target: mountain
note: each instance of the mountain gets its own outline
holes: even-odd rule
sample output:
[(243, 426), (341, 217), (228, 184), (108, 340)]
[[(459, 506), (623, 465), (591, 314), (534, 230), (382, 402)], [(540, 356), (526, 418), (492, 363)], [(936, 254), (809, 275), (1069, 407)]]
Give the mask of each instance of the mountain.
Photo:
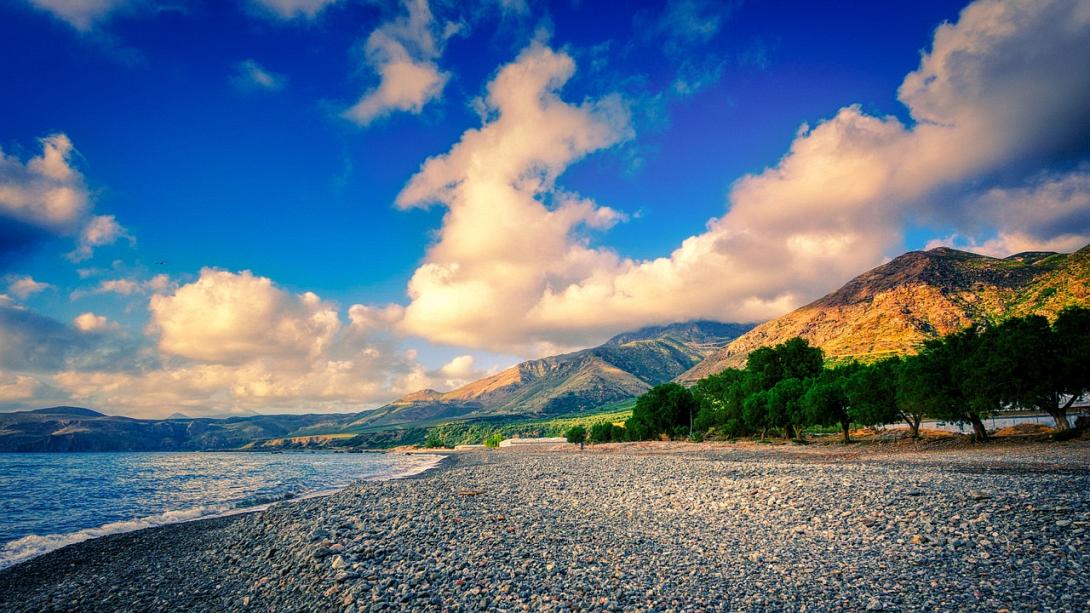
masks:
[(748, 324), (730, 324), (708, 321), (694, 321), (663, 326), (656, 326), (618, 335), (600, 346), (571, 353), (523, 362), (499, 373), (445, 393), (426, 390), (416, 392), (362, 416), (349, 426), (353, 429), (371, 429), (458, 418), (508, 415), (552, 415), (589, 409), (638, 396), (655, 385), (672, 380), (752, 327)]
[(475, 417), (569, 413), (637, 396), (654, 384), (669, 381), (752, 326), (703, 321), (646, 328), (617, 336), (597, 348), (525, 362), (504, 371), (447, 393), (423, 389), (378, 409), (350, 414), (254, 415), (192, 418), (177, 412), (162, 420), (140, 419), (107, 415), (90, 409), (75, 407), (56, 407), (0, 414), (0, 452), (55, 451), (146, 451), (238, 449), (286, 440), (312, 442), (320, 447), (334, 437), (340, 440), (362, 431), (371, 433), (398, 427), (429, 425), (447, 420)]
[(74, 407), (54, 407), (38, 410), (0, 413), (0, 452), (55, 451), (150, 451), (228, 449), (238, 448), (252, 441), (316, 430), (340, 430), (351, 415), (273, 415), (224, 418), (172, 418), (165, 420), (138, 419), (107, 415), (89, 409)]
[(1027, 252), (999, 259), (947, 248), (910, 252), (853, 279), (839, 289), (803, 307), (754, 328), (678, 377), (679, 382), (693, 382), (729, 367), (743, 367), (748, 354), (756, 348), (777, 344), (798, 335), (824, 350), (827, 358), (840, 359), (852, 357), (864, 360), (914, 352), (925, 341), (969, 326), (993, 324), (1010, 317), (1037, 314), (1052, 317), (1068, 305), (1090, 306), (1090, 245), (1075, 253)]
[(90, 409), (78, 407), (66, 406), (58, 406), (32, 410), (31, 413), (42, 415), (55, 415), (75, 417), (102, 417), (104, 414)]

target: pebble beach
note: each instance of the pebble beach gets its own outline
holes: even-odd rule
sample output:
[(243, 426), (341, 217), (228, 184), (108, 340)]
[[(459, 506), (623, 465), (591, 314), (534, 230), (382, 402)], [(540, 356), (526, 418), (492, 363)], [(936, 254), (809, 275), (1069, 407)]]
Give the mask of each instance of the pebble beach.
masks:
[(1065, 444), (997, 445), (933, 451), (859, 452), (849, 450), (723, 445), (606, 445), (579, 452), (569, 448), (453, 453), (437, 468), (411, 479), (359, 483), (330, 496), (275, 505), (265, 511), (113, 535), (67, 547), (0, 572), (0, 610), (276, 610), (280, 611), (531, 610), (663, 611), (668, 610), (890, 610), (1081, 611), (1090, 608), (1090, 445), (1080, 441)]

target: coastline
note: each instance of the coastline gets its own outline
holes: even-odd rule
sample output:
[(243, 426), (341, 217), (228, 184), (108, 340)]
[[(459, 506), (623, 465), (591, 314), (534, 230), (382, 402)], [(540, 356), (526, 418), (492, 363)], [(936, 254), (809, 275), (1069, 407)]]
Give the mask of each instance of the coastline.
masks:
[[(30, 548), (33, 552), (12, 563), (0, 564), (0, 573), (45, 555), (63, 549), (110, 536), (160, 528), (178, 524), (184, 524), (231, 517), (264, 511), (274, 505), (295, 503), (300, 501), (329, 496), (362, 481), (409, 479), (416, 478), (443, 464), (445, 457), (440, 453), (414, 454), (436, 457), (435, 463), (422, 467), (410, 466), (391, 473), (366, 476), (338, 487), (318, 489), (297, 495), (246, 506), (232, 507), (225, 503), (213, 503), (191, 508), (172, 509), (156, 515), (144, 516), (80, 529), (72, 532), (30, 536), (39, 542), (56, 543), (53, 545), (38, 545)], [(23, 539), (17, 539), (4, 546), (17, 545)]]
[(759, 609), (777, 606), (857, 609), (981, 608), (1083, 608), (1090, 605), (1090, 590), (1075, 571), (1090, 564), (1086, 532), (1090, 514), (1090, 446), (1083, 441), (1062, 445), (1011, 444), (940, 450), (885, 450), (808, 446), (648, 444), (606, 445), (580, 453), (562, 445), (556, 449), (451, 452), (430, 470), (404, 479), (358, 482), (329, 496), (295, 501), (256, 513), (199, 520), (103, 537), (66, 547), (0, 571), (0, 610), (80, 609), (317, 609), (367, 610), (490, 608), (658, 609), (662, 608)]

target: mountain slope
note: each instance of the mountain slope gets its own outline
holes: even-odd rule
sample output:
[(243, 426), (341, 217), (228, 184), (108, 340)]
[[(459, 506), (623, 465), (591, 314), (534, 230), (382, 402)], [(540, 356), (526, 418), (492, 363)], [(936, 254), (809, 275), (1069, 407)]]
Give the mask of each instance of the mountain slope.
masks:
[(652, 327), (616, 336), (600, 346), (576, 352), (524, 362), (491, 376), (446, 393), (425, 390), (417, 392), (362, 416), (350, 425), (355, 429), (369, 429), (453, 418), (506, 415), (546, 415), (579, 411), (638, 396), (654, 385), (669, 381), (698, 363), (709, 353), (719, 349), (752, 326), (744, 324), (728, 324), (706, 321), (698, 321)]
[(349, 415), (278, 415), (234, 417), (224, 419), (202, 418), (170, 418), (166, 420), (149, 420), (107, 415), (92, 410), (75, 407), (56, 407), (31, 411), (0, 413), (0, 452), (59, 451), (149, 451), (231, 449), (240, 447), (251, 441), (282, 436), (296, 432), (317, 429), (341, 429)]
[(874, 359), (886, 355), (912, 353), (926, 340), (956, 331), (967, 326), (994, 323), (1010, 317), (1036, 313), (1052, 317), (1067, 305), (1090, 305), (1090, 245), (1070, 255), (1034, 251), (999, 259), (946, 248), (910, 252), (855, 278), (836, 291), (790, 313), (756, 327), (677, 378), (689, 383), (729, 367), (743, 367), (747, 355), (758, 347), (774, 345), (798, 335), (824, 350), (828, 358)]

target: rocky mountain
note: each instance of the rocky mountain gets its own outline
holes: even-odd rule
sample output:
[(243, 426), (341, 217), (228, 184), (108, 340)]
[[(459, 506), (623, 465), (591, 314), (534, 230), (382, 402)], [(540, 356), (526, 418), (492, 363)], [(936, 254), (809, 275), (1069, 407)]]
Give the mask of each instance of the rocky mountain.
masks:
[(823, 349), (828, 359), (856, 358), (865, 360), (913, 352), (925, 341), (969, 326), (995, 323), (1006, 318), (1036, 313), (1052, 317), (1068, 305), (1090, 306), (1090, 245), (1075, 253), (1027, 252), (999, 259), (947, 248), (910, 252), (853, 279), (839, 289), (803, 307), (752, 329), (677, 378), (690, 383), (729, 367), (743, 367), (749, 353), (759, 347), (777, 344), (798, 335)]
[(364, 415), (350, 425), (354, 429), (370, 429), (456, 418), (505, 415), (547, 415), (576, 412), (635, 397), (657, 384), (669, 381), (684, 372), (753, 326), (746, 324), (730, 324), (708, 321), (696, 321), (646, 328), (614, 337), (602, 345), (581, 351), (524, 362), (491, 376), (446, 393), (422, 390)]

